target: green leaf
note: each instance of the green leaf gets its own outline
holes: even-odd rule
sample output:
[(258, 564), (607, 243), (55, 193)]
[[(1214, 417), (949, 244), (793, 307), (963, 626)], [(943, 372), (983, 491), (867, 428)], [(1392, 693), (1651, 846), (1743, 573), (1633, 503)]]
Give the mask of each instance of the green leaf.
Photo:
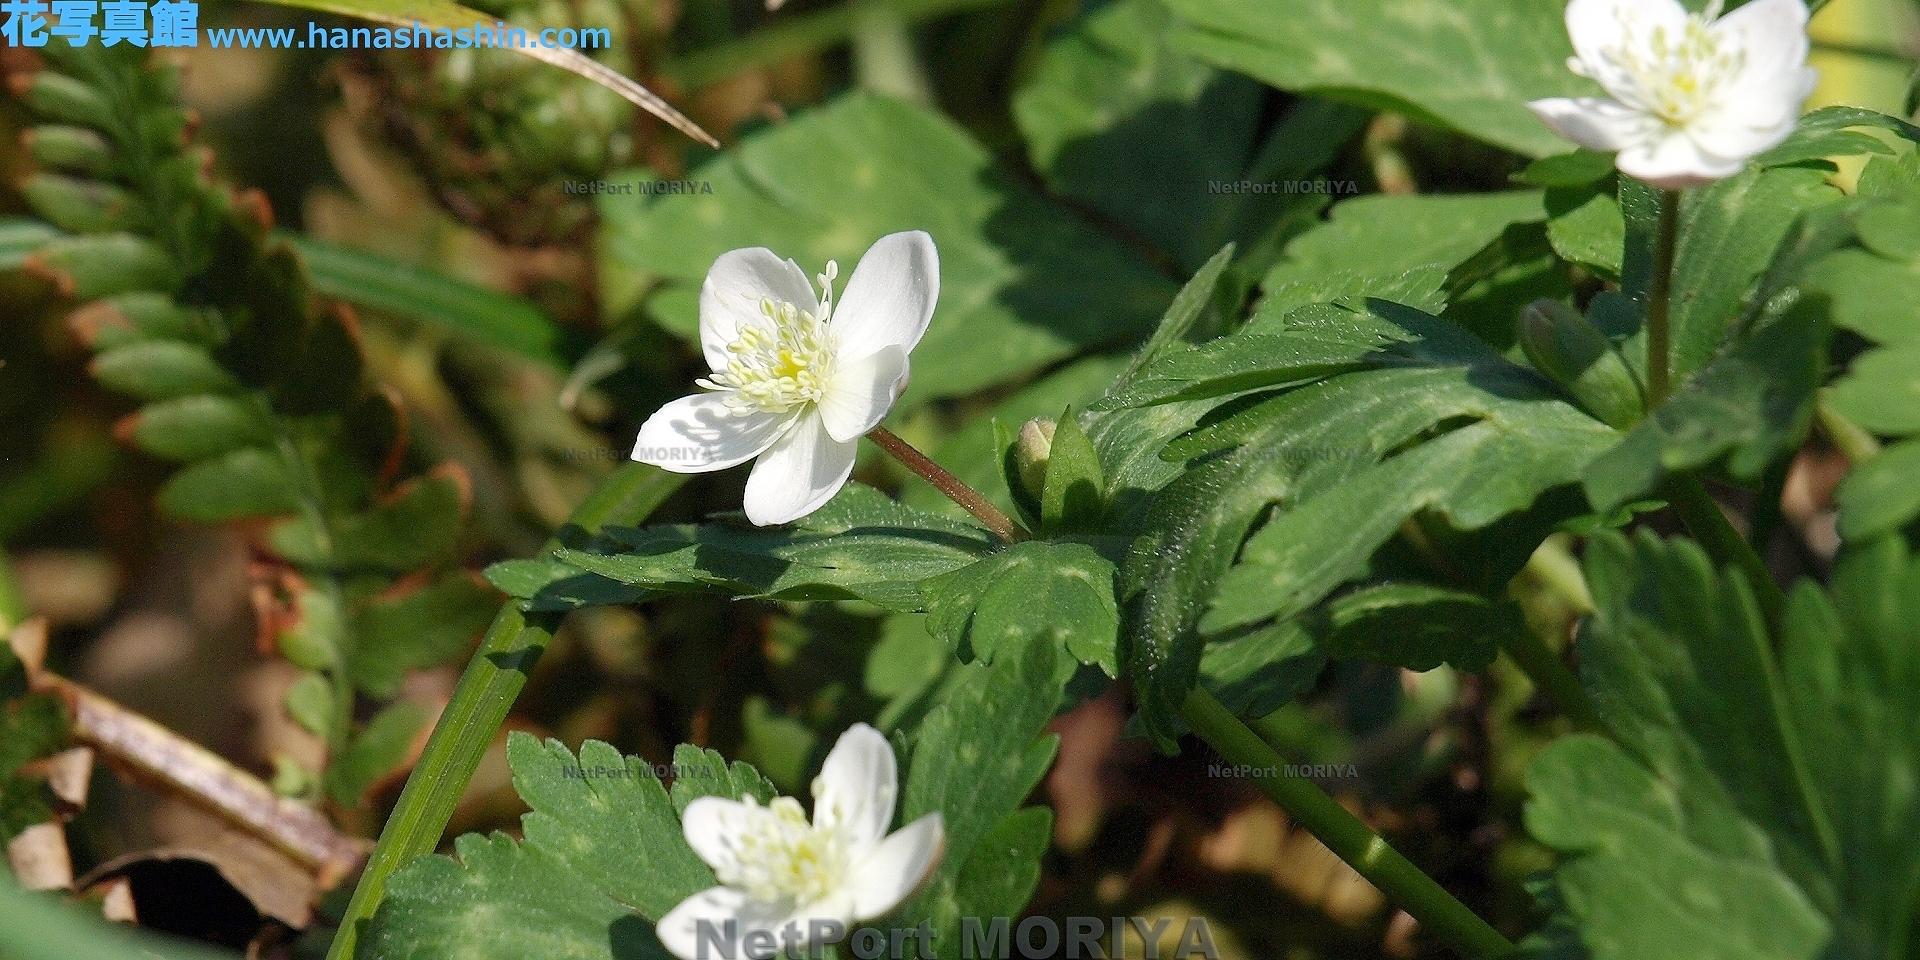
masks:
[(430, 668), (459, 658), (488, 626), (498, 609), (498, 595), (463, 572), (457, 572), (396, 599), (374, 601), (356, 611), (355, 644), (350, 670), (355, 683), (371, 696), (387, 699), (397, 694), (405, 671)]
[(698, 798), (712, 796), (735, 800), (753, 799), (764, 805), (770, 802), (778, 794), (774, 784), (748, 763), (739, 760), (729, 764), (718, 751), (682, 744), (676, 748), (673, 759), (675, 780), (669, 792), (676, 816), (683, 814), (687, 806)]
[(1526, 628), (1513, 605), (1464, 591), (1411, 582), (1369, 585), (1335, 598), (1301, 618), (1317, 636), (1317, 648), (1333, 659), (1361, 658), (1423, 672), (1447, 663), (1466, 672), (1483, 672), (1498, 655), (1500, 638)]
[(1265, 276), (1261, 287), (1270, 294), (1289, 283), (1313, 279), (1329, 273), (1343, 273), (1382, 279), (1432, 264), (1451, 269), (1496, 241), (1511, 224), (1543, 222), (1549, 216), (1540, 190), (1525, 190), (1471, 195), (1367, 195), (1335, 205), (1329, 221), (1289, 242), (1284, 259)]
[(1837, 500), (1840, 508), (1839, 530), (1843, 539), (1849, 541), (1864, 540), (1901, 526), (1920, 515), (1920, 485), (1913, 481), (1920, 472), (1920, 437), (1892, 445), (1850, 471), (1838, 489)]
[[(945, 639), (963, 661), (993, 662), (1010, 649), (1017, 654), (1037, 637), (1063, 648), (1078, 662), (1099, 665), (1110, 676), (1117, 676), (1118, 611), (1115, 595), (1116, 568), (1113, 563), (1083, 544), (1028, 541), (1014, 545), (958, 570), (923, 581), (920, 585), (928, 613), (927, 631)], [(1061, 664), (1070, 674), (1073, 664), (1062, 657)]]
[(9, 271), (19, 269), (33, 252), (61, 235), (59, 231), (48, 225), (35, 220), (17, 217), (0, 218), (0, 271)]
[(1913, 877), (1920, 875), (1920, 795), (1907, 786), (1920, 778), (1920, 701), (1914, 697), (1913, 664), (1919, 660), (1920, 566), (1898, 537), (1881, 537), (1843, 552), (1827, 590), (1804, 580), (1791, 594), (1780, 637), (1768, 638), (1750, 591), (1734, 571), (1717, 572), (1692, 542), (1604, 533), (1589, 541), (1586, 567), (1597, 611), (1580, 635), (1582, 665), (1614, 744), (1581, 736), (1556, 743), (1530, 774), (1529, 827), (1537, 838), (1570, 856), (1555, 875), (1562, 908), (1598, 959), (1699, 957), (1864, 958), (1894, 955), (1912, 934)]
[(1104, 481), (1097, 453), (1069, 407), (1058, 420), (1050, 449), (1041, 499), (1041, 533), (1049, 536), (1065, 533), (1098, 533), (1103, 508)]
[(204, 459), (244, 447), (265, 445), (271, 441), (270, 427), (256, 407), (236, 397), (200, 394), (150, 404), (139, 411), (133, 423), (132, 441), (142, 449), (155, 455), (188, 462)]
[(1880, 434), (1901, 436), (1920, 433), (1920, 338), (1899, 347), (1873, 350), (1856, 358), (1848, 374), (1834, 385), (1830, 400), (1834, 409), (1861, 427)]
[(650, 924), (600, 890), (569, 866), (538, 848), (497, 833), (489, 837), (469, 833), (458, 838), (454, 848), (459, 861), (438, 855), (421, 856), (391, 877), (385, 899), (360, 945), (359, 957), (386, 960), (512, 960), (532, 956), (562, 960), (670, 960), (671, 956), (659, 943)]
[[(335, 802), (347, 807), (359, 807), (368, 789), (400, 768), (406, 761), (416, 737), (433, 718), (425, 708), (408, 701), (388, 705), (373, 717), (340, 755), (333, 758), (326, 771), (324, 779)], [(336, 689), (335, 696), (345, 695), (346, 691)]]
[(165, 400), (197, 394), (225, 392), (238, 386), (231, 375), (203, 348), (175, 341), (149, 341), (122, 346), (99, 353), (92, 362), (93, 376), (109, 388), (147, 400)]
[(317, 736), (326, 736), (331, 728), (334, 705), (334, 689), (325, 677), (317, 673), (309, 672), (302, 675), (288, 690), (286, 697), (286, 707), (289, 715), (304, 729)]
[(1547, 235), (1555, 253), (1565, 260), (1587, 267), (1604, 279), (1616, 281), (1620, 278), (1625, 237), (1625, 222), (1619, 203), (1610, 183), (1604, 181), (1597, 186), (1549, 187), (1544, 200), (1548, 215)]
[(242, 448), (217, 458), (200, 461), (176, 473), (161, 490), (158, 503), (163, 511), (175, 517), (201, 523), (217, 523), (235, 519), (293, 513), (301, 506), (298, 492), (281, 459), (269, 451), (258, 448)]
[(1725, 456), (1730, 473), (1745, 480), (1755, 478), (1773, 461), (1797, 448), (1810, 416), (1810, 403), (1824, 364), (1824, 327), (1818, 314), (1804, 300), (1778, 321), (1742, 341), (1680, 388), (1668, 401), (1649, 415), (1615, 448), (1588, 464), (1584, 480), (1587, 496), (1597, 510), (1608, 511), (1654, 492), (1669, 474), (1698, 468)]
[(232, 960), (232, 952), (204, 948), (173, 937), (139, 933), (123, 924), (104, 922), (97, 907), (68, 903), (46, 892), (22, 891), (10, 871), (0, 872), (0, 955), (15, 960)]
[(1372, 0), (1332, 4), (1294, 0), (1171, 0), (1169, 6), (1190, 25), (1179, 35), (1179, 45), (1212, 64), (1246, 73), (1283, 90), (1318, 95), (1378, 110), (1393, 110), (1532, 157), (1563, 152), (1568, 146), (1524, 107), (1530, 99), (1594, 94), (1596, 87), (1565, 69), (1571, 49), (1558, 0), (1461, 0), (1441, 8)]
[[(522, 818), (526, 844), (540, 848), (609, 896), (654, 921), (687, 897), (716, 884), (710, 868), (685, 844), (674, 803), (644, 760), (624, 756), (607, 744), (590, 740), (583, 744), (577, 758), (556, 740), (542, 743), (527, 734), (510, 734), (509, 751), (516, 789), (533, 810)], [(699, 781), (692, 789), (721, 786), (718, 774), (726, 768), (704, 757), (687, 765), (690, 772), (709, 775), (681, 778)], [(723, 788), (711, 793), (727, 795)]]
[(815, 271), (831, 259), (852, 265), (879, 236), (899, 230), (927, 229), (942, 252), (941, 300), (925, 337), (913, 353), (914, 381), (909, 401), (964, 393), (1039, 370), (1087, 348), (1144, 334), (1173, 294), (1173, 287), (1126, 246), (1088, 227), (995, 168), (987, 151), (944, 117), (916, 106), (856, 93), (749, 136), (691, 174), (713, 184), (713, 193), (625, 197), (602, 203), (604, 278), (616, 285), (654, 276), (668, 283), (648, 304), (655, 317), (684, 337), (695, 335), (698, 287), (718, 254), (740, 247), (767, 246)]
[(269, 534), (275, 550), (305, 565), (349, 570), (366, 569), (403, 573), (448, 557), (460, 536), (465, 516), (465, 495), (460, 482), (450, 477), (430, 475), (410, 480), (384, 501), (360, 512), (332, 516), (330, 534), (331, 551), (322, 548), (320, 539), (304, 516), (278, 525)]
[(473, 286), (447, 276), (402, 263), (369, 252), (342, 247), (297, 234), (283, 232), (275, 235), (297, 248), (311, 273), (314, 288), (323, 295), (386, 313), (431, 323), (479, 343), (487, 344), (557, 370), (568, 367), (561, 355), (568, 337), (557, 323), (523, 300)]
[(53, 811), (47, 802), (43, 785), (15, 775), (22, 765), (53, 755), (69, 745), (69, 720), (64, 702), (53, 694), (30, 694), (8, 701), (0, 701), (0, 841), (11, 841), (21, 830), (53, 819)]
[(902, 802), (903, 823), (936, 811), (943, 816), (947, 852), (927, 888), (903, 910), (903, 915), (931, 919), (935, 929), (934, 942), (944, 960), (956, 960), (960, 953), (960, 918), (967, 916), (1018, 916), (1038, 879), (1039, 858), (1047, 849), (1035, 815), (1016, 811), (1051, 765), (1059, 738), (1042, 733), (1060, 699), (1056, 655), (1051, 643), (1031, 642), (1022, 649), (1008, 651), (993, 663), (960, 667), (961, 677), (918, 728)]
[(1082, 202), (1132, 229), (1192, 272), (1229, 239), (1253, 240), (1259, 226), (1281, 216), (1282, 208), (1320, 202), (1303, 190), (1273, 197), (1326, 165), (1362, 123), (1359, 112), (1306, 101), (1287, 116), (1256, 155), (1255, 135), (1260, 124), (1262, 89), (1247, 79), (1221, 72), (1171, 47), (1172, 17), (1158, 0), (1122, 0), (1093, 11), (1048, 45), (1030, 80), (1014, 93), (1013, 111), (1033, 164), (1055, 192)]
[[(616, 549), (561, 549), (555, 557), (569, 567), (633, 586), (667, 590), (721, 590), (743, 596), (794, 600), (863, 599), (894, 610), (919, 610), (918, 581), (973, 563), (993, 547), (989, 535), (973, 526), (899, 505), (874, 489), (851, 483), (826, 506), (793, 526), (774, 529), (713, 524), (611, 529), (605, 532), (620, 543)], [(495, 580), (505, 588), (523, 589), (540, 581), (518, 565), (511, 580)], [(563, 568), (548, 574), (547, 584), (570, 577)], [(541, 585), (533, 596), (538, 599), (548, 587)]]

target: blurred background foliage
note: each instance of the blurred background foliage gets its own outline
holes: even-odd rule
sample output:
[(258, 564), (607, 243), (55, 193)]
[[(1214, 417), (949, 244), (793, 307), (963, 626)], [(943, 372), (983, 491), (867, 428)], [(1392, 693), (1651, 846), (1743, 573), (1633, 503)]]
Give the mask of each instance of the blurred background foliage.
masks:
[[(728, 146), (716, 155), (580, 77), (498, 51), (185, 50), (157, 54), (180, 66), (180, 94), (218, 178), (263, 192), (275, 229), (295, 238), (315, 290), (353, 302), (366, 371), (405, 416), (405, 477), (456, 462), (470, 486), (471, 509), (452, 549), (460, 567), (530, 555), (627, 453), (640, 419), (700, 374), (693, 293), (716, 253), (765, 244), (815, 270), (893, 229), (927, 227), (942, 244), (945, 296), (894, 429), (1003, 502), (1007, 495), (989, 456), (993, 417), (1012, 425), (1097, 396), (1187, 277), (1228, 240), (1241, 245), (1233, 282), (1243, 294), (1341, 194), (1503, 190), (1526, 157), (1395, 116), (1284, 93), (1204, 64), (1167, 41), (1171, 11), (1155, 0), (792, 0), (776, 13), (741, 0), (486, 0), (473, 5), (518, 25), (609, 26), (615, 43), (595, 58), (661, 92)], [(320, 797), (312, 780), (332, 765), (326, 740), (288, 717), (303, 676), (260, 629), (258, 532), (168, 519), (155, 505), (175, 467), (124, 442), (134, 402), (89, 376), (90, 349), (64, 320), (77, 301), (22, 263), (42, 240), (20, 188), (34, 165), (18, 135), (34, 123), (18, 91), (0, 101), (0, 605), (10, 628), (31, 614), (51, 625), (45, 668), (99, 691), (288, 794), (316, 800), (345, 837), (372, 837), (408, 768), (407, 737), (448, 698), (464, 655), (408, 672), (388, 691), (415, 719), (351, 790)], [(924, 711), (953, 661), (917, 617), (842, 603), (761, 603), (688, 595), (572, 615), (541, 662), (507, 726), (577, 743), (593, 737), (661, 763), (684, 741), (753, 762), (784, 791), (800, 793), (834, 735), (857, 719), (897, 726)], [(1035, 911), (1055, 915), (1207, 915), (1227, 957), (1437, 957), (1377, 893), (1242, 781), (1208, 776), (1204, 749), (1170, 759), (1120, 735), (1129, 710), (1124, 690), (1107, 688), (1056, 721), (1062, 756), (1041, 790), (1058, 821)], [(1551, 860), (1519, 830), (1520, 771), (1559, 726), (1504, 661), (1484, 675), (1341, 663), (1269, 723), (1298, 762), (1329, 765), (1328, 787), (1483, 915), (1510, 932), (1534, 922), (1522, 881)], [(131, 894), (145, 924), (265, 956), (305, 955), (326, 939), (328, 900), (316, 916), (287, 901), (288, 866), (170, 791), (94, 771), (79, 805), (28, 795), (8, 838), (58, 812), (67, 822), (75, 886), (105, 901)], [(1908, 116), (1917, 9), (1901, 0), (1835, 0), (1814, 22), (1817, 105), (1843, 102)], [(518, 827), (502, 735), (448, 832)], [(0, 723), (0, 772), (8, 788), (60, 738), (16, 702)], [(1543, 633), (1570, 625), (1562, 547), (1516, 581)], [(694, 477), (655, 516), (688, 521), (738, 504), (744, 471)], [(307, 12), (249, 3), (206, 2), (200, 25), (304, 28)], [(857, 476), (926, 509), (950, 509), (932, 490), (866, 450)], [(1320, 182), (1312, 193), (1220, 193), (1209, 183)], [(590, 191), (653, 180), (695, 184), (685, 195)], [(4, 699), (24, 693), (26, 668), (6, 660)], [(1815, 461), (1805, 483), (1831, 491), (1834, 469)], [(350, 706), (362, 725), (387, 701), (361, 697)], [(10, 73), (35, 68), (21, 50), (0, 56)], [(477, 601), (476, 635), (499, 598)]]

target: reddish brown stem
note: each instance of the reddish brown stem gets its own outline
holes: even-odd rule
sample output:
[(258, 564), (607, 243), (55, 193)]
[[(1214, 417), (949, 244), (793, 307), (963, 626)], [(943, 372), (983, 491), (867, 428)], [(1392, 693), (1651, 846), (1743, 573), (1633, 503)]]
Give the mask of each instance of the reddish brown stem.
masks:
[(1010, 543), (1027, 539), (1029, 534), (979, 493), (906, 442), (883, 427), (877, 427), (867, 436), (885, 451), (974, 516), (1000, 539)]

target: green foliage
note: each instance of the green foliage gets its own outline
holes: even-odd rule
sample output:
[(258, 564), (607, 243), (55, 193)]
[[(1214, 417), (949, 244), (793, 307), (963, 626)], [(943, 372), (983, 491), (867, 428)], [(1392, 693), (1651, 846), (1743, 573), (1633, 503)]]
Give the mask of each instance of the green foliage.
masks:
[(1142, 332), (1172, 295), (1173, 287), (1127, 246), (1087, 226), (995, 167), (985, 149), (949, 121), (922, 108), (865, 94), (852, 94), (755, 134), (689, 173), (713, 185), (713, 193), (618, 196), (602, 200), (603, 283), (613, 304), (628, 302), (646, 282), (666, 281), (647, 303), (654, 317), (683, 337), (696, 337), (698, 287), (717, 255), (730, 249), (764, 245), (816, 272), (837, 258), (845, 276), (871, 243), (889, 232), (924, 228), (939, 245), (942, 267), (940, 306), (913, 357), (914, 383), (907, 402), (960, 394), (1033, 373), (1084, 350)]
[[(400, 577), (448, 566), (465, 522), (464, 486), (446, 473), (393, 484), (404, 450), (398, 412), (366, 379), (353, 319), (316, 298), (296, 251), (268, 231), (264, 198), (210, 181), (175, 92), (176, 74), (132, 47), (47, 47), (48, 67), (30, 75), (26, 99), (48, 124), (35, 129), (36, 159), (48, 168), (26, 193), (35, 210), (64, 231), (26, 259), (25, 267), (79, 302), (68, 323), (96, 352), (91, 369), (101, 383), (145, 403), (122, 424), (122, 435), (141, 450), (180, 463), (157, 498), (163, 513), (193, 522), (261, 521), (278, 614), (268, 625), (290, 659), (315, 672), (294, 689), (289, 709), (335, 748), (327, 780), (337, 800), (349, 804), (400, 761), (423, 716), (417, 708), (390, 708), (361, 731), (353, 718), (355, 689), (392, 697), (404, 669), (434, 666), (456, 657), (484, 624), (475, 614), (488, 600), (479, 588), (434, 587), (408, 602), (380, 598)], [(419, 610), (438, 598), (460, 609)], [(432, 629), (420, 629), (419, 614), (434, 616)]]
[(1321, 0), (1174, 0), (1169, 5), (1188, 24), (1178, 37), (1177, 45), (1218, 66), (1245, 73), (1282, 89), (1346, 101), (1370, 109), (1395, 111), (1532, 157), (1563, 152), (1566, 145), (1523, 106), (1529, 99), (1592, 94), (1593, 86), (1565, 70), (1570, 53), (1559, 0), (1467, 0), (1442, 7), (1400, 4), (1382, 0), (1330, 4)]
[[(918, 581), (970, 564), (989, 549), (989, 536), (977, 527), (900, 505), (873, 489), (851, 483), (827, 505), (791, 527), (768, 529), (724, 523), (609, 529), (603, 539), (584, 549), (559, 549), (550, 560), (505, 561), (489, 569), (488, 577), (496, 586), (542, 610), (610, 602), (629, 602), (636, 594), (620, 593), (620, 585), (641, 590), (722, 590), (742, 596), (795, 600), (862, 599), (894, 610), (919, 610)], [(611, 586), (590, 586), (594, 579)]]
[(957, 570), (924, 580), (920, 585), (928, 615), (927, 630), (946, 639), (962, 661), (992, 661), (1010, 649), (1017, 653), (1037, 635), (1066, 650), (1058, 663), (1070, 673), (1075, 661), (1098, 665), (1110, 676), (1118, 676), (1117, 655), (1119, 617), (1115, 599), (1116, 565), (1084, 544), (1028, 542), (1015, 545)]
[(1582, 635), (1582, 663), (1614, 742), (1580, 736), (1555, 743), (1529, 773), (1528, 826), (1536, 837), (1570, 857), (1554, 874), (1560, 909), (1593, 957), (1883, 957), (1913, 936), (1912, 879), (1920, 868), (1920, 808), (1907, 784), (1920, 772), (1920, 707), (1913, 698), (1913, 664), (1920, 649), (1914, 606), (1920, 567), (1897, 538), (1880, 538), (1849, 550), (1827, 590), (1804, 582), (1793, 592), (1780, 636), (1768, 638), (1749, 588), (1736, 574), (1717, 572), (1690, 542), (1602, 534), (1589, 543), (1587, 569), (1598, 610)]
[[(1359, 129), (1364, 113), (1318, 101), (1303, 101), (1259, 143), (1255, 142), (1260, 122), (1262, 88), (1245, 78), (1222, 73), (1173, 47), (1172, 17), (1158, 0), (1124, 0), (1094, 11), (1049, 45), (1030, 80), (1016, 92), (1013, 108), (1032, 162), (1055, 192), (1085, 203), (1139, 233), (1189, 271), (1197, 269), (1227, 240), (1256, 241), (1275, 224), (1316, 208), (1324, 195), (1301, 189)], [(1290, 187), (1282, 200), (1270, 195)]]

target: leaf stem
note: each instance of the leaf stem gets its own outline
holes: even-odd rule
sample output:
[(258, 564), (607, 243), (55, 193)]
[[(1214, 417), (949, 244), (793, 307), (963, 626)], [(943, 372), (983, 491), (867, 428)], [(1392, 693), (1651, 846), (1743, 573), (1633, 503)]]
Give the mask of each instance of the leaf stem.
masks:
[(1388, 897), (1455, 950), (1470, 958), (1501, 956), (1513, 950), (1513, 944), (1393, 848), (1309, 779), (1279, 776), (1283, 762), (1279, 755), (1211, 694), (1197, 687), (1182, 706), (1181, 714), (1194, 730), (1227, 760), (1259, 771), (1251, 779), (1292, 818)]
[(1012, 543), (1027, 539), (1030, 535), (978, 492), (884, 427), (877, 427), (867, 435), (882, 449), (970, 513), (1004, 542)]
[(1745, 538), (1728, 520), (1696, 474), (1686, 473), (1670, 477), (1663, 489), (1667, 498), (1690, 532), (1719, 567), (1734, 566), (1742, 573), (1753, 592), (1769, 629), (1778, 629), (1785, 602), (1784, 593), (1762, 559)]
[(1666, 400), (1671, 390), (1671, 358), (1670, 305), (1680, 206), (1680, 192), (1676, 190), (1663, 190), (1660, 196), (1659, 217), (1653, 271), (1649, 287), (1647, 308), (1648, 350), (1648, 409), (1656, 408)]
[(1501, 648), (1529, 680), (1542, 691), (1578, 731), (1611, 737), (1588, 692), (1559, 654), (1555, 653), (1531, 630), (1525, 628), (1506, 632), (1501, 638)]
[[(451, 699), (441, 715), (390, 816), (358, 884), (327, 956), (328, 960), (352, 960), (361, 926), (376, 913), (390, 875), (411, 859), (434, 851), (467, 785), (563, 616), (557, 612), (523, 613), (515, 601), (504, 605), (461, 677)], [(558, 548), (563, 541), (590, 535), (608, 524), (640, 522), (688, 479), (640, 463), (628, 463), (602, 483), (580, 506), (542, 552)]]

